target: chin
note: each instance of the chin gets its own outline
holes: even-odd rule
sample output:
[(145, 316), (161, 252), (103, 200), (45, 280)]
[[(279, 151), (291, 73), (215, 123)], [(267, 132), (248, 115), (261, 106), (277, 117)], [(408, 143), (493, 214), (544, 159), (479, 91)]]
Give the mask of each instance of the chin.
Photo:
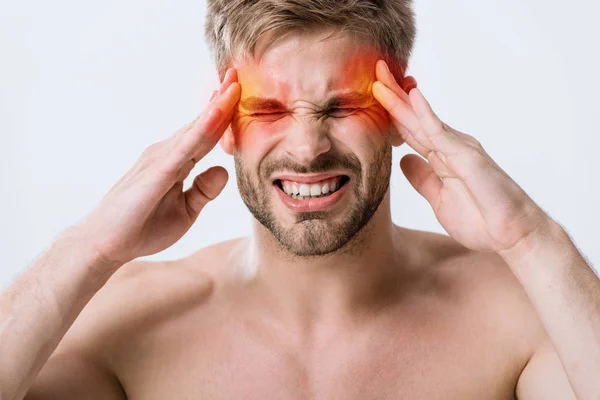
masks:
[(311, 257), (328, 255), (347, 250), (352, 246), (356, 236), (370, 220), (378, 207), (380, 203), (358, 201), (355, 196), (355, 203), (346, 207), (339, 213), (324, 211), (307, 212), (296, 214), (291, 222), (289, 216), (282, 212), (253, 213), (258, 221), (271, 233), (284, 250), (297, 257)]
[(321, 256), (337, 252), (351, 239), (347, 233), (335, 228), (340, 224), (334, 224), (328, 219), (308, 219), (307, 215), (305, 220), (296, 223), (291, 227), (287, 229), (280, 229), (276, 232), (271, 231), (284, 249), (296, 256), (304, 257)]

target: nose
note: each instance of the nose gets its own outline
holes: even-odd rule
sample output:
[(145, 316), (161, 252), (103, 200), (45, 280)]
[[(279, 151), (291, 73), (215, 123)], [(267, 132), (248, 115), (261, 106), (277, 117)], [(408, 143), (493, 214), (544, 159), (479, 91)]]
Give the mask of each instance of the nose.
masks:
[(298, 119), (286, 134), (285, 141), (285, 150), (289, 156), (301, 165), (308, 166), (320, 155), (331, 150), (331, 142), (326, 125), (318, 121), (304, 119), (300, 120)]

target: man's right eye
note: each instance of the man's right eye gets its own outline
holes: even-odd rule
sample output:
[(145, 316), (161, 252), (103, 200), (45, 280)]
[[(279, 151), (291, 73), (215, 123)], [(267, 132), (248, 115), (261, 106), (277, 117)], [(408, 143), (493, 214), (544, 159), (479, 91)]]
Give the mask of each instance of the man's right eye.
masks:
[(269, 118), (273, 119), (280, 118), (286, 113), (284, 112), (272, 112), (268, 113), (256, 113), (250, 114), (250, 117), (259, 118)]

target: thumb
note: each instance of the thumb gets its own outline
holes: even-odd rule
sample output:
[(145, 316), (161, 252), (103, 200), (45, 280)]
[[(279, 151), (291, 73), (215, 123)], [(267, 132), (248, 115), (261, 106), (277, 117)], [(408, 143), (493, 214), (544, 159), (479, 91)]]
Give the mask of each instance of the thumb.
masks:
[(402, 171), (413, 188), (420, 194), (435, 208), (442, 185), (441, 181), (430, 165), (422, 158), (415, 154), (407, 154), (401, 159), (400, 166)]
[(195, 177), (191, 187), (185, 191), (185, 198), (188, 210), (192, 219), (195, 219), (207, 203), (215, 198), (220, 194), (228, 179), (228, 172), (222, 167), (216, 166), (208, 169)]

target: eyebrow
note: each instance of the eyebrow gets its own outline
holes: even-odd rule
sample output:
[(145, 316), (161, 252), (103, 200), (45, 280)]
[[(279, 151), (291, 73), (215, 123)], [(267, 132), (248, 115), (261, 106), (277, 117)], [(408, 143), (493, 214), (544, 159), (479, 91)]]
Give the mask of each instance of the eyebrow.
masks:
[[(278, 111), (284, 111), (287, 109), (285, 105), (278, 100), (273, 98), (266, 98), (250, 96), (240, 100), (240, 106), (244, 109), (250, 112), (265, 111), (277, 112)], [(372, 98), (372, 96), (368, 94), (357, 92), (350, 92), (348, 93), (336, 95), (327, 100), (322, 108), (326, 110), (337, 108), (362, 105)]]

